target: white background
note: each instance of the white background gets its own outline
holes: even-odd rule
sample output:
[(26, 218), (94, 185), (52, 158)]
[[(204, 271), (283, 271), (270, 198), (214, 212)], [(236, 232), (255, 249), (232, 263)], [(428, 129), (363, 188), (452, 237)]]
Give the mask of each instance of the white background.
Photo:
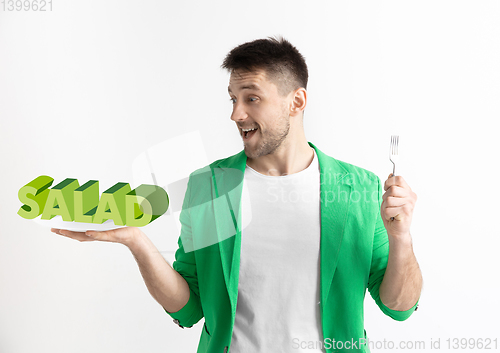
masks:
[[(499, 238), (498, 139), (500, 112), (500, 1), (251, 1), (87, 1), (53, 0), (52, 12), (0, 12), (0, 154), (2, 197), (0, 210), (0, 353), (64, 352), (195, 352), (203, 324), (182, 331), (150, 296), (131, 253), (121, 244), (92, 242), (82, 243), (51, 233), (49, 229), (16, 215), (21, 204), (16, 196), (20, 187), (42, 174), (53, 176), (55, 184), (68, 177), (77, 178), (81, 184), (93, 178), (100, 181), (101, 192), (119, 181), (132, 182), (132, 162), (145, 150), (173, 137), (199, 129), (209, 162), (240, 152), (243, 144), (230, 117), (231, 105), (227, 94), (228, 74), (219, 67), (225, 55), (233, 47), (244, 42), (281, 34), (300, 50), (309, 65), (308, 103), (304, 118), (306, 138), (328, 155), (375, 172), (383, 181), (393, 169), (388, 157), (390, 134), (400, 134), (400, 172), (418, 196), (412, 227), (415, 252), (424, 276), (424, 286), (419, 309), (407, 321), (397, 322), (383, 315), (367, 292), (364, 323), (371, 341), (424, 341), (429, 352), (431, 340), (441, 340), (441, 351), (447, 351), (446, 338), (500, 338), (498, 320)], [(171, 264), (179, 233), (171, 217), (165, 216), (143, 228)]]

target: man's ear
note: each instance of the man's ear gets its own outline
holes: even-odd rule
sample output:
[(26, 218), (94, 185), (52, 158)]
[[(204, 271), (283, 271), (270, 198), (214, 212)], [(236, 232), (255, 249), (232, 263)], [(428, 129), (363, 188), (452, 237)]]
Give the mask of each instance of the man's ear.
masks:
[(298, 115), (305, 109), (307, 101), (307, 93), (305, 89), (304, 88), (300, 88), (292, 92), (293, 95), (290, 107), (291, 115)]

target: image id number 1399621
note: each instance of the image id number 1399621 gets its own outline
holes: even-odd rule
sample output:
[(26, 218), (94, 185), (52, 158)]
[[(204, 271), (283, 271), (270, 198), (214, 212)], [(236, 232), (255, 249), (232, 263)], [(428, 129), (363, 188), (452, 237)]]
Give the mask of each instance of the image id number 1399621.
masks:
[(1, 7), (2, 11), (7, 12), (43, 12), (52, 11), (52, 0), (2, 0), (1, 2), (2, 6)]
[(497, 342), (497, 338), (492, 339), (490, 338), (450, 338), (446, 339), (447, 349), (451, 349), (458, 350), (456, 349), (465, 350), (473, 349), (496, 350), (498, 347)]

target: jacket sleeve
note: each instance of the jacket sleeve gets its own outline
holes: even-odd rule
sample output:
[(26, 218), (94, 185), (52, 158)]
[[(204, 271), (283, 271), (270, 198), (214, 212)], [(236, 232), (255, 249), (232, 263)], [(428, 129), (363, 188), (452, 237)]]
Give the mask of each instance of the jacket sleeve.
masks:
[[(198, 282), (195, 253), (192, 246), (193, 238), (191, 225), (190, 200), (192, 184), (192, 173), (188, 179), (188, 184), (180, 215), (181, 231), (178, 241), (178, 248), (175, 254), (175, 260), (172, 266), (188, 283), (190, 290), (190, 294), (189, 299), (185, 306), (178, 311), (172, 313), (165, 310), (174, 320), (180, 327), (191, 327), (199, 321), (204, 316), (201, 305)], [(188, 252), (184, 251), (188, 248)]]
[(371, 266), (368, 284), (368, 289), (372, 297), (382, 312), (395, 320), (403, 321), (410, 317), (417, 307), (420, 297), (413, 307), (405, 311), (400, 311), (391, 309), (388, 307), (380, 300), (379, 289), (385, 273), (388, 261), (389, 251), (389, 244), (388, 235), (383, 222), (380, 211), (382, 200), (382, 188), (380, 178), (377, 176), (378, 198), (378, 207), (375, 225), (372, 258)]

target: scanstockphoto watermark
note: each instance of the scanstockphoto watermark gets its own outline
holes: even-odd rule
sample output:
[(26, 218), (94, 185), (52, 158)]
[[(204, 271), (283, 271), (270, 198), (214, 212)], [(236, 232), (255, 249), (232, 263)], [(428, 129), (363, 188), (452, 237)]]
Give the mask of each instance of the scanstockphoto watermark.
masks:
[[(338, 201), (349, 201), (355, 203), (374, 203), (379, 201), (379, 193), (377, 189), (364, 188), (360, 190), (342, 189), (339, 188), (335, 190), (322, 190), (319, 192), (320, 202), (324, 201), (325, 206), (327, 206)], [(271, 203), (276, 202), (287, 202), (291, 203), (304, 202), (310, 202), (315, 196), (309, 192), (296, 190), (297, 189), (285, 189), (278, 186), (269, 186), (267, 189), (267, 196), (266, 200)]]
[[(354, 185), (358, 184), (363, 185), (378, 185), (377, 177), (374, 174), (366, 172), (340, 172), (325, 168), (320, 171), (320, 185), (330, 185), (339, 183), (342, 184)], [(269, 169), (267, 173), (259, 173), (267, 176), (274, 177), (269, 179), (269, 185), (297, 185), (304, 181), (304, 178), (309, 178), (310, 175), (302, 171), (297, 173), (291, 174), (284, 173), (280, 174), (276, 169)]]
[(332, 338), (326, 338), (322, 341), (306, 340), (302, 340), (298, 338), (293, 338), (291, 349), (299, 349), (303, 350), (308, 349), (316, 349), (314, 350), (323, 349), (329, 349), (348, 350), (352, 349), (357, 350), (367, 345), (367, 340), (364, 338), (360, 338), (357, 340), (353, 339), (346, 341), (336, 340)]
[(402, 341), (397, 344), (393, 341), (388, 341), (384, 339), (383, 341), (373, 341), (367, 338), (360, 338), (357, 340), (353, 339), (345, 341), (337, 340), (330, 338), (326, 338), (322, 341), (307, 341), (294, 338), (292, 341), (292, 349), (323, 349), (346, 350), (358, 350), (364, 347), (369, 347), (370, 350), (375, 349), (383, 349), (387, 350), (396, 349), (400, 350), (407, 349), (425, 349), (425, 341)]
[[(369, 203), (379, 202), (379, 182), (375, 176), (367, 173), (343, 173), (323, 171), (320, 173), (319, 194), (320, 201), (327, 207), (336, 202)], [(294, 203), (305, 202), (312, 202), (319, 196), (309, 188), (302, 187), (302, 185), (313, 185), (317, 181), (316, 177), (310, 173), (299, 172), (299, 173), (289, 175), (285, 174), (280, 177), (269, 173), (270, 178), (266, 180), (266, 187), (264, 191), (266, 195), (266, 200), (271, 203), (280, 202)]]
[(487, 350), (498, 350), (498, 338), (483, 338), (431, 338), (427, 340), (411, 340), (395, 342), (391, 340), (371, 340), (368, 338), (360, 338), (357, 340), (352, 339), (349, 341), (341, 341), (329, 338), (326, 338), (322, 341), (309, 341), (296, 338), (292, 339), (292, 349), (325, 349), (344, 350), (359, 349), (364, 346), (372, 350), (424, 350), (422, 349), (434, 350), (447, 349), (468, 351), (472, 349)]

